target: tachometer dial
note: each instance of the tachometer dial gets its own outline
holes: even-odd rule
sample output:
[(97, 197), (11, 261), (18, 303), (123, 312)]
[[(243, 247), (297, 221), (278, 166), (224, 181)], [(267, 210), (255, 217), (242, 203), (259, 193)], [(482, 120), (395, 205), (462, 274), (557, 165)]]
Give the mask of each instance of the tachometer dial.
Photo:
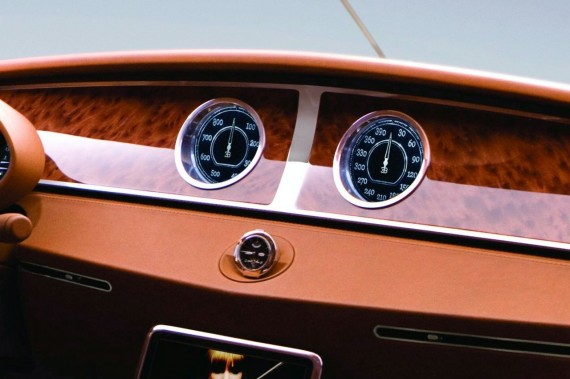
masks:
[(206, 189), (213, 189), (220, 188), (233, 184), (247, 175), (254, 167), (260, 159), (265, 145), (265, 135), (263, 125), (255, 110), (243, 102), (233, 99), (214, 99), (205, 103), (192, 112), (180, 130), (176, 145), (176, 163), (179, 173), (187, 182), (196, 187)]
[(6, 140), (2, 134), (0, 132), (0, 181), (4, 177), (8, 170), (10, 165), (10, 149)]
[(336, 151), (333, 168), (335, 182), (342, 196), (354, 205), (366, 208), (377, 208), (389, 206), (401, 200), (413, 192), (421, 182), (429, 164), (430, 156), (427, 138), (419, 124), (410, 117), (402, 113), (393, 111), (381, 111), (367, 114), (355, 122), (344, 135)]

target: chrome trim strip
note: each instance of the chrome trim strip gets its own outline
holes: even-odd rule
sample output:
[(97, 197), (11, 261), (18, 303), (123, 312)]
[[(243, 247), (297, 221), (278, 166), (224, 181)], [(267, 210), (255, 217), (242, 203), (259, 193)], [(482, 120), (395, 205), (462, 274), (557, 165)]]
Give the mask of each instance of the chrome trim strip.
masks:
[(295, 205), (300, 195), (306, 174), (309, 167), (308, 163), (292, 161), (286, 163), (279, 185), (274, 198), (269, 207), (278, 212), (288, 208), (290, 211), (285, 213), (292, 213), (291, 210), (296, 209)]
[[(445, 346), (449, 346), (485, 350), (509, 352), (514, 353), (562, 357), (566, 358), (570, 357), (570, 344), (559, 343), (531, 340), (495, 337), (470, 334), (453, 333), (418, 329), (394, 327), (378, 325), (374, 327), (373, 333), (376, 337), (383, 340), (397, 341)], [(520, 344), (535, 346), (537, 348), (549, 348), (547, 347), (568, 349), (568, 353), (549, 353), (522, 348), (518, 349), (514, 348), (500, 348), (491, 346), (493, 343), (504, 344), (512, 343), (513, 345)], [(387, 331), (415, 333), (425, 335), (425, 339), (396, 337), (385, 336), (380, 333), (382, 329)], [(446, 342), (446, 337), (471, 339), (481, 343), (488, 343), (489, 347), (477, 344)]]
[(288, 159), (288, 161), (308, 162), (313, 144), (316, 128), (320, 102), (320, 98), (323, 92), (322, 88), (308, 86), (298, 87), (299, 95), (299, 102), (297, 114), (297, 118)]
[(271, 207), (275, 209), (284, 208), (295, 208), (295, 204), (300, 194), (305, 174), (311, 151), (316, 130), (317, 121), (320, 102), (320, 97), (323, 93), (321, 89), (314, 87), (299, 87), (299, 102), (295, 127), (290, 149), (284, 171), (281, 178), (280, 183), (273, 200)]
[(365, 218), (363, 217), (294, 209), (285, 210), (281, 208), (277, 209), (272, 205), (263, 205), (223, 200), (200, 198), (182, 195), (176, 195), (137, 190), (62, 182), (46, 180), (41, 179), (41, 185), (79, 190), (87, 190), (107, 194), (118, 194), (146, 198), (184, 202), (190, 202), (207, 205), (218, 205), (245, 210), (270, 211), (278, 214), (309, 217), (321, 220), (330, 220), (385, 227), (421, 232), (426, 232), (441, 235), (446, 235), (513, 244), (522, 246), (555, 249), (561, 251), (570, 252), (570, 243), (558, 242), (522, 237), (510, 236), (491, 233), (420, 224), (398, 221)]
[[(72, 272), (30, 262), (26, 261), (21, 261), (19, 266), (21, 270), (36, 275), (41, 276), (60, 281), (85, 287), (104, 292), (112, 292), (112, 284), (108, 281)], [(95, 282), (91, 284), (85, 282), (85, 280)], [(94, 285), (96, 282), (99, 286)], [(84, 279), (84, 283), (80, 281)]]

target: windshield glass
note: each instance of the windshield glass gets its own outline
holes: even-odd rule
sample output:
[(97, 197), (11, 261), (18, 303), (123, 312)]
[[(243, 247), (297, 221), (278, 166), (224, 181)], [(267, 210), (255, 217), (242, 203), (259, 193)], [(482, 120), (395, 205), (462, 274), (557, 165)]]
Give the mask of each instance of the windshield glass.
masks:
[[(345, 8), (339, 0), (324, 0), (273, 2), (258, 0), (231, 2), (225, 0), (191, 1), (88, 1), (57, 0), (49, 1), (31, 0), (23, 2), (7, 2), (0, 13), (1, 59), (93, 52), (174, 49), (260, 49), (320, 52), (375, 57), (375, 52)], [(499, 2), (488, 0), (473, 2), (408, 0), (404, 2), (349, 0), (353, 7), (388, 58), (392, 59), (476, 69), (560, 82), (570, 83), (569, 57), (570, 28), (566, 27), (570, 14), (570, 1), (556, 0), (547, 2), (504, 0)]]

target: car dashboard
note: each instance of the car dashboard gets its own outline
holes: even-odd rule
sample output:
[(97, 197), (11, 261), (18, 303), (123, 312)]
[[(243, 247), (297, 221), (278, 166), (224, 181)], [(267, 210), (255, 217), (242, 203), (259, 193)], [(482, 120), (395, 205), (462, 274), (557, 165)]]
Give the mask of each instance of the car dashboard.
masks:
[[(45, 154), (45, 165), (36, 188), (25, 189), (3, 212), (25, 215), (33, 226), (30, 236), (17, 243), (5, 240), (1, 245), (0, 321), (7, 336), (0, 345), (5, 374), (16, 377), (134, 378), (147, 332), (157, 325), (168, 325), (312, 351), (322, 357), (322, 378), (483, 377), (564, 377), (570, 368), (570, 289), (568, 254), (570, 250), (570, 87), (486, 73), (383, 60), (315, 54), (239, 51), (175, 51), (158, 53), (117, 53), (0, 62), (0, 99), (33, 125)], [(236, 263), (236, 243), (249, 232), (262, 232), (275, 242), (279, 254), (268, 270), (251, 273)], [(30, 168), (18, 166), (25, 157), (6, 131), (10, 153), (0, 185)], [(234, 112), (223, 120), (219, 112)]]

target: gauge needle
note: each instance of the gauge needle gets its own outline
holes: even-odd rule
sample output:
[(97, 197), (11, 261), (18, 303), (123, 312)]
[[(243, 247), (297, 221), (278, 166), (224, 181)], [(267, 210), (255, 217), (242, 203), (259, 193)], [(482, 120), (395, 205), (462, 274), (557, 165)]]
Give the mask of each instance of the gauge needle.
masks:
[(279, 363), (272, 367), (267, 371), (260, 376), (257, 377), (257, 379), (261, 379), (266, 377), (268, 375), (273, 371), (275, 370), (284, 364), (283, 362), (279, 362)]
[(234, 118), (232, 123), (230, 136), (228, 140), (227, 149), (225, 153), (225, 157), (228, 158), (232, 157), (231, 156), (231, 150), (235, 128), (235, 118)]
[(384, 159), (383, 163), (383, 167), (381, 169), (381, 173), (383, 174), (387, 174), (388, 172), (388, 167), (387, 167), (389, 159), (391, 147), (392, 139), (392, 133), (390, 133), (387, 149), (386, 150)]

